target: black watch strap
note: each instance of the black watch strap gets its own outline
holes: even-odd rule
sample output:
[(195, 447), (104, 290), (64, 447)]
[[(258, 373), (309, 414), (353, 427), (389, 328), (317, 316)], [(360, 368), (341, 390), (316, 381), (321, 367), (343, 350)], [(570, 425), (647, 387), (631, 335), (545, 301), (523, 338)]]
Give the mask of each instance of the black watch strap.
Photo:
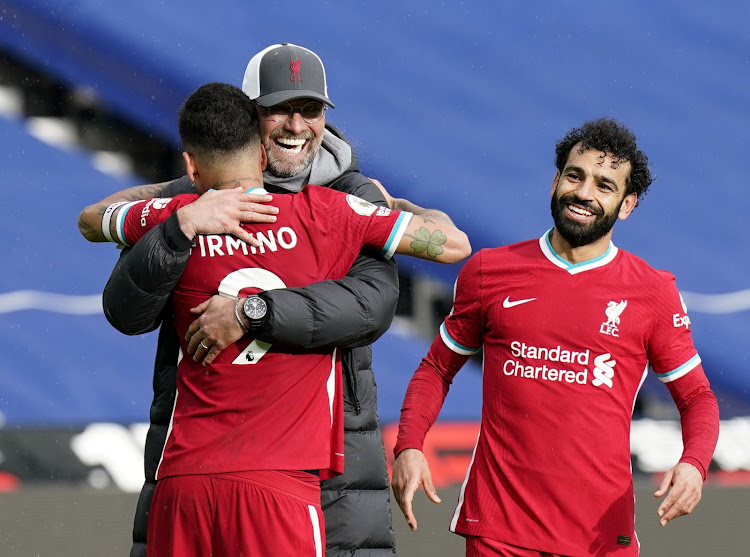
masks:
[(249, 319), (250, 323), (249, 328), (250, 332), (255, 332), (259, 331), (262, 327), (264, 322), (265, 322), (265, 317), (261, 318)]

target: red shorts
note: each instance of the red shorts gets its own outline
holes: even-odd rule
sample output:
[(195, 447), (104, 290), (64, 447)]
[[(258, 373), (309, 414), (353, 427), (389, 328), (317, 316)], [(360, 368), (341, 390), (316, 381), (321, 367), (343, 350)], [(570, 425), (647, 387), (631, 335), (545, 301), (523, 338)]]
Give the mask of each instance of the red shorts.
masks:
[(472, 536), (466, 536), (466, 557), (565, 557), (560, 555), (546, 552), (543, 552), (517, 547), (484, 537)]
[(320, 505), (320, 492), (319, 479), (312, 474), (290, 471), (253, 471), (248, 472), (167, 477), (158, 481), (149, 512), (147, 539), (147, 557), (182, 557), (187, 555), (221, 557), (289, 556), (320, 557), (324, 556), (325, 540), (324, 518)]

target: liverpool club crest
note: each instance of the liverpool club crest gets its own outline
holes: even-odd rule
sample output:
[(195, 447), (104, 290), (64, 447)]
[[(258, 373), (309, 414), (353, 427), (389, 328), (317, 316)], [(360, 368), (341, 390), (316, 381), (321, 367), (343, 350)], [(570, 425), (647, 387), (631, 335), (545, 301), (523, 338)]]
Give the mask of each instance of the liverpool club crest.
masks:
[(599, 332), (614, 337), (619, 337), (619, 332), (618, 327), (621, 321), (620, 317), (627, 305), (627, 301), (623, 300), (619, 302), (609, 301), (605, 310), (605, 313), (607, 320), (601, 324)]

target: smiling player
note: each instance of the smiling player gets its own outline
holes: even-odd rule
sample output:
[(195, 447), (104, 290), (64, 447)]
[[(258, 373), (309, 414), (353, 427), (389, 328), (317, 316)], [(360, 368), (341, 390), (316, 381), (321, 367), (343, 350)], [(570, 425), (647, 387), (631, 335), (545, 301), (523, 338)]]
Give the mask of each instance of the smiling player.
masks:
[(637, 147), (633, 134), (615, 121), (602, 119), (573, 130), (557, 145), (556, 172), (552, 185), (551, 208), (554, 226), (539, 239), (477, 252), (463, 267), (456, 282), (454, 304), (428, 354), (411, 379), (402, 408), (392, 483), (395, 496), (411, 528), (417, 529), (411, 499), (421, 483), (432, 500), (439, 503), (421, 447), (428, 430), (435, 421), (454, 375), (472, 354), (484, 347), (482, 419), (478, 441), (449, 530), (466, 537), (466, 556), (540, 557), (571, 556), (637, 556), (640, 549), (634, 529), (634, 506), (629, 444), (632, 407), (650, 366), (668, 389), (680, 412), (684, 443), (682, 458), (664, 476), (655, 496), (667, 495), (657, 510), (662, 525), (696, 507), (718, 436), (718, 407), (692, 342), (685, 310), (671, 274), (651, 268), (641, 259), (616, 247), (610, 239), (615, 221), (627, 219), (652, 181), (646, 157)]

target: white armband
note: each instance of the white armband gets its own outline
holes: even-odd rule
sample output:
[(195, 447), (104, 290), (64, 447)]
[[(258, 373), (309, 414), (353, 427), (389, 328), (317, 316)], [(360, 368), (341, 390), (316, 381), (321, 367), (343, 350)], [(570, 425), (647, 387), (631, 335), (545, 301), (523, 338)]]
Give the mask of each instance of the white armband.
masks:
[(110, 242), (117, 242), (112, 236), (110, 230), (110, 224), (112, 216), (115, 210), (120, 207), (130, 202), (126, 201), (122, 201), (111, 204), (107, 207), (103, 215), (102, 220), (102, 231), (105, 238)]

